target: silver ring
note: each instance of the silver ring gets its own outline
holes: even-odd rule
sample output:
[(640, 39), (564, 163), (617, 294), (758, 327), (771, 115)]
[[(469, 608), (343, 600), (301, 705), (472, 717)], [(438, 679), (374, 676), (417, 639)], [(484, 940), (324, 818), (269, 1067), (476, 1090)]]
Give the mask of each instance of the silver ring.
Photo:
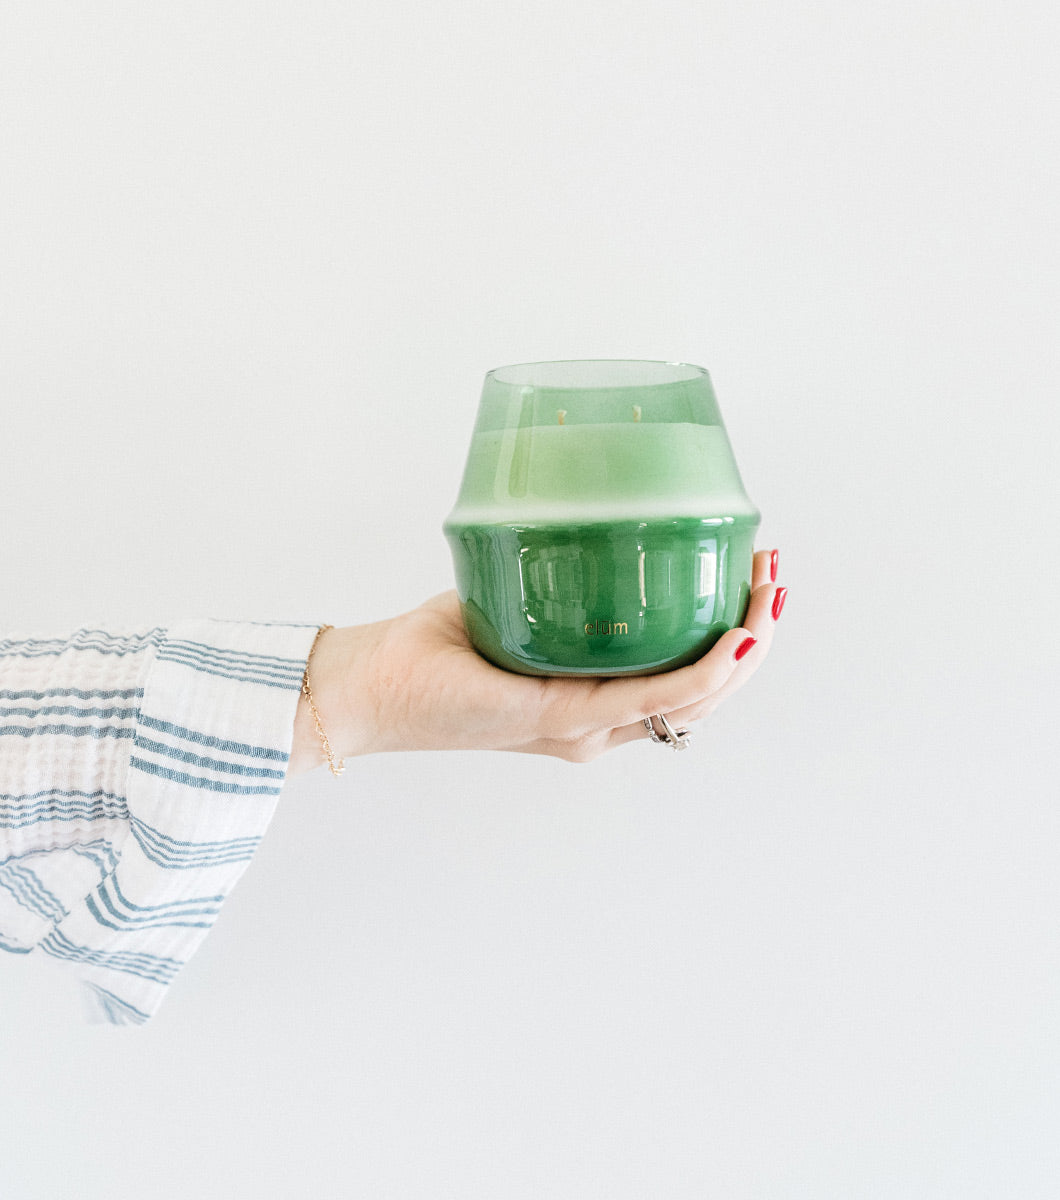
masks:
[(688, 748), (691, 742), (691, 732), (687, 729), (675, 729), (669, 722), (664, 714), (655, 714), (655, 719), (659, 721), (663, 730), (662, 737), (658, 734), (650, 717), (646, 717), (642, 719), (651, 739), (655, 743), (668, 745), (675, 750), (682, 750)]

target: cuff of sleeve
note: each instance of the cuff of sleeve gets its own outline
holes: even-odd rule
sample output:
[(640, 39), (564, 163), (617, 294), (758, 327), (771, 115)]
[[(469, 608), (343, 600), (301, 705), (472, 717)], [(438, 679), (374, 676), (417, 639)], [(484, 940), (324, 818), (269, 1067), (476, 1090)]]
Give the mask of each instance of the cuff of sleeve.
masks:
[(129, 829), (116, 867), (48, 939), (50, 953), (76, 961), (90, 995), (90, 1018), (119, 1024), (142, 1023), (158, 1009), (176, 975), (206, 937), (225, 899), (246, 869), (271, 820), (286, 773), (302, 676), (317, 626), (195, 621), (173, 626), (159, 648), (147, 679), (130, 757), (127, 785)]

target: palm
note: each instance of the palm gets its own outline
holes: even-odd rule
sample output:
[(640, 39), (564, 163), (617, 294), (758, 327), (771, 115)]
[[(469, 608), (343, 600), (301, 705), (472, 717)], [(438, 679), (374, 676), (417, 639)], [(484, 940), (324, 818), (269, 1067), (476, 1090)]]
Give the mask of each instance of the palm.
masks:
[(387, 639), (400, 652), (401, 673), (412, 685), (402, 691), (410, 706), (406, 727), (423, 730), (424, 748), (451, 747), (539, 750), (551, 752), (539, 743), (553, 741), (561, 728), (567, 737), (578, 735), (567, 720), (573, 701), (595, 687), (595, 681), (544, 679), (514, 674), (491, 665), (474, 650), (467, 637), (455, 590), (434, 598), (394, 622)]

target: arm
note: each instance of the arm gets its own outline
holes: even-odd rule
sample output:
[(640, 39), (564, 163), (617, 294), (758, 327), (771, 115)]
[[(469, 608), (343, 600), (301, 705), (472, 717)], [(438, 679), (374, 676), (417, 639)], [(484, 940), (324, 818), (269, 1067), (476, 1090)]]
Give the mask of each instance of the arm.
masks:
[[(316, 627), (191, 621), (170, 630), (154, 629), (126, 635), (83, 630), (71, 638), (0, 642), (0, 949), (25, 954), (36, 947), (76, 971), (89, 990), (93, 1016), (117, 1023), (142, 1023), (158, 1009), (174, 977), (204, 939), (267, 829), (286, 774), (308, 770), (324, 762), (319, 737), (300, 686)], [(426, 749), (505, 749), (584, 761), (646, 734), (642, 718), (662, 712), (676, 725), (700, 720), (748, 680), (768, 650), (786, 590), (775, 585), (769, 554), (756, 554), (749, 611), (743, 627), (729, 632), (697, 664), (662, 675), (608, 680), (541, 679), (511, 674), (486, 663), (467, 642), (455, 593), (447, 593), (394, 620), (327, 631), (318, 639), (309, 678), (323, 722), (339, 757), (386, 751)]]

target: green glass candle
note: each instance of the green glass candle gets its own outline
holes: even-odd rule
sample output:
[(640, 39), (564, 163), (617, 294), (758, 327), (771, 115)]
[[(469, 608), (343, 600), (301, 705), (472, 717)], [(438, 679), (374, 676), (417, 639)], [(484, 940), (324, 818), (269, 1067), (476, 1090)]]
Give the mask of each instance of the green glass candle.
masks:
[(498, 368), (487, 375), (457, 503), (443, 526), (453, 554), (457, 586), (469, 638), (482, 655), (501, 667), (532, 675), (629, 675), (665, 671), (698, 659), (725, 631), (743, 622), (749, 598), (754, 536), (761, 518), (743, 487), (707, 371), (689, 364), (600, 360), (527, 364)]

